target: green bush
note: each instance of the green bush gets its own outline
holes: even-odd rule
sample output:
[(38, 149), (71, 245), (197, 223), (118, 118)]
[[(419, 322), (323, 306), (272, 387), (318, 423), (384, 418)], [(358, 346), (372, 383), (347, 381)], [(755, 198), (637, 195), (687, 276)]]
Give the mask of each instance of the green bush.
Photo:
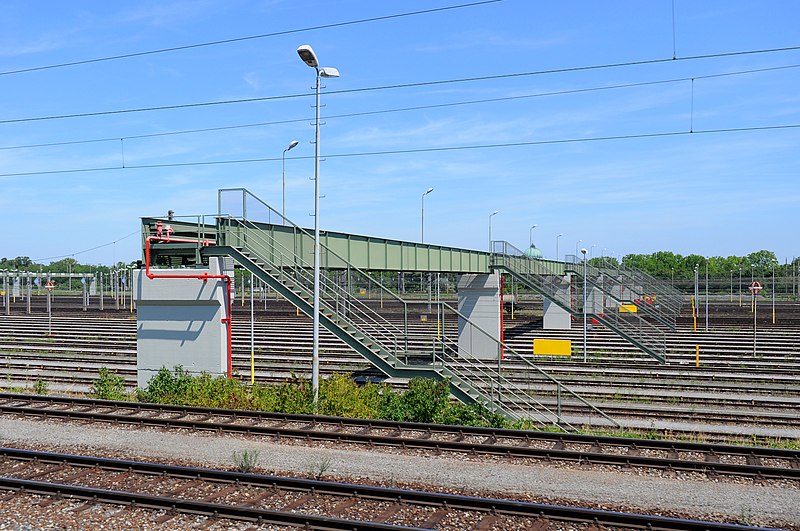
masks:
[(334, 374), (320, 383), (320, 393), (318, 410), (319, 414), (356, 418), (378, 418), (384, 398), (392, 390), (384, 384), (374, 384), (370, 383), (359, 385), (347, 375), (339, 374)]
[(300, 414), (313, 414), (313, 391), (309, 381), (297, 377), (277, 385), (271, 385), (265, 386), (257, 384), (250, 388), (254, 396), (254, 408), (258, 410)]
[(46, 395), (48, 392), (48, 384), (46, 380), (41, 379), (37, 379), (33, 386), (34, 392), (38, 395)]
[(111, 372), (107, 367), (100, 367), (98, 371), (99, 375), (98, 379), (94, 382), (90, 389), (90, 393), (94, 398), (119, 401), (127, 399), (124, 386), (124, 377)]
[[(506, 419), (477, 404), (467, 405), (450, 403), (449, 381), (415, 378), (410, 381), (407, 390), (399, 394), (386, 384), (358, 384), (347, 375), (335, 374), (321, 381), (317, 413), (324, 415), (370, 419), (382, 419), (423, 423), (502, 427), (507, 425)], [(250, 385), (239, 380), (204, 373), (194, 377), (178, 365), (171, 371), (162, 367), (145, 388), (137, 390), (137, 398), (141, 401), (157, 403), (231, 409), (246, 409), (294, 414), (314, 414), (313, 391), (308, 380), (294, 377), (278, 385)], [(96, 394), (108, 392), (110, 375), (106, 371), (101, 376)]]
[(193, 405), (187, 401), (188, 390), (191, 384), (193, 377), (179, 365), (174, 367), (174, 374), (169, 369), (162, 367), (156, 375), (150, 379), (146, 388), (142, 389), (137, 389), (137, 397), (138, 401), (164, 404), (183, 405)]
[(456, 403), (450, 404), (440, 414), (436, 420), (437, 423), (453, 425), (484, 427), (504, 428), (508, 426), (508, 421), (504, 416), (490, 411), (481, 404), (466, 404)]
[(414, 378), (409, 383), (408, 389), (402, 394), (402, 399), (407, 418), (411, 422), (430, 423), (435, 422), (440, 415), (449, 405), (449, 381), (420, 378)]

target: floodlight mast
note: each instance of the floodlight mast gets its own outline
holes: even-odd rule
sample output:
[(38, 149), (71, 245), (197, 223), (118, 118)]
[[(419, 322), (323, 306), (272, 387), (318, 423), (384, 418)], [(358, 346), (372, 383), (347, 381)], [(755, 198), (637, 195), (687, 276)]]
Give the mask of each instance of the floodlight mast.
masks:
[(339, 77), (338, 69), (332, 67), (320, 68), (316, 54), (310, 45), (301, 45), (297, 50), (298, 56), (310, 67), (314, 68), (316, 72), (315, 95), (315, 148), (314, 225), (313, 299), (313, 335), (312, 358), (312, 378), (313, 400), (315, 412), (317, 411), (319, 396), (319, 325), (320, 303), (320, 214), (319, 210), (320, 188), (320, 77), (328, 78)]

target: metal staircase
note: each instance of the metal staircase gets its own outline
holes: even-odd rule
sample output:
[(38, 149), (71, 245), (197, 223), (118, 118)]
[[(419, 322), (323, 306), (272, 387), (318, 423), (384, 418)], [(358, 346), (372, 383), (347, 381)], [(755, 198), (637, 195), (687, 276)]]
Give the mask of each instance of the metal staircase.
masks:
[(616, 278), (619, 283), (630, 287), (635, 296), (630, 298), (633, 303), (647, 311), (649, 306), (652, 313), (656, 313), (674, 329), (684, 301), (683, 294), (663, 279), (659, 279), (643, 271), (628, 267), (621, 263), (615, 263), (601, 258), (596, 268), (611, 278)]
[[(444, 330), (434, 337), (409, 332), (409, 303), (359, 269), (345, 265), (348, 282), (344, 286), (336, 279), (337, 271), (326, 271), (320, 275), (320, 324), (390, 377), (409, 378), (419, 376), (449, 380), (451, 393), (461, 402), (482, 404), (492, 411), (513, 419), (527, 418), (544, 425), (554, 424), (567, 429), (576, 429), (561, 418), (560, 397), (564, 393), (613, 424), (617, 423), (518, 353), (493, 338), (497, 355), (489, 360), (459, 348), (457, 338), (448, 337)], [(285, 219), (265, 203), (245, 190), (236, 189), (242, 193), (242, 212), (249, 212), (248, 218), (241, 216), (218, 215), (216, 244), (203, 247), (201, 253), (206, 256), (230, 256), (307, 315), (313, 315), (313, 299), (312, 250), (303, 247), (302, 242), (307, 240), (308, 232)], [(383, 296), (402, 308), (402, 322), (382, 316), (372, 303), (356, 295), (349, 285), (353, 277), (362, 284), (368, 282), (382, 290)], [(444, 303), (436, 303), (442, 319), (467, 319), (454, 308)], [(555, 410), (536, 398), (536, 393), (559, 397)], [(523, 384), (506, 376), (510, 371), (518, 374), (522, 366), (529, 379)], [(342, 264), (347, 263), (323, 244), (320, 252), (328, 254), (327, 259)], [(253, 212), (260, 212), (259, 218), (267, 219), (268, 223), (250, 220)], [(491, 337), (474, 324), (474, 329)]]
[(643, 285), (640, 279), (634, 277), (627, 272), (619, 271), (580, 262), (576, 259), (572, 262), (567, 262), (565, 266), (566, 271), (582, 281), (585, 272), (589, 286), (599, 291), (603, 298), (603, 312), (608, 306), (610, 311), (616, 311), (621, 305), (634, 305), (642, 317), (649, 318), (668, 328), (675, 330), (677, 316), (666, 297), (658, 296), (658, 292), (654, 291), (650, 285)]
[[(522, 284), (538, 292), (574, 316), (583, 318), (583, 309), (582, 283), (575, 286), (575, 294), (566, 288), (562, 278), (566, 275), (571, 274), (582, 281), (582, 270), (580, 275), (576, 274), (577, 267), (572, 264), (529, 258), (508, 242), (494, 241), (492, 263), (494, 267), (504, 270)], [(647, 354), (663, 364), (666, 360), (666, 339), (664, 331), (637, 313), (621, 313), (615, 306), (606, 310), (606, 303), (601, 302), (602, 311), (587, 312), (587, 318), (593, 318), (628, 341)], [(592, 277), (588, 272), (589, 284), (592, 284)]]

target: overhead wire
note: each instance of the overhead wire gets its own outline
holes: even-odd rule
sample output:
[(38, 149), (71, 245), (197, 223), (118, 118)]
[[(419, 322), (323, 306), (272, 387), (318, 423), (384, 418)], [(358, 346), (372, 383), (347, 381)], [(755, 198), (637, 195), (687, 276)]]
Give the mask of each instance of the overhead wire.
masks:
[[(648, 86), (698, 80), (759, 73), (789, 69), (800, 68), (800, 64), (791, 64), (778, 66), (675, 78), (610, 85), (578, 88), (509, 96), (405, 107), (331, 115), (325, 116), (326, 120), (404, 112), (508, 101), (544, 97)], [(127, 140), (229, 130), (304, 122), (313, 118), (301, 118), (202, 128), (133, 135), (126, 135), (88, 139), (8, 146), (0, 146), (0, 150), (24, 149)]]
[[(447, 84), (463, 83), (539, 75), (623, 67), (668, 62), (712, 58), (727, 57), (748, 54), (777, 52), (791, 50), (800, 50), (800, 46), (746, 51), (741, 51), (692, 56), (675, 59), (657, 59), (618, 63), (612, 63), (525, 72), (428, 81), (360, 88), (326, 91), (326, 96), (408, 88), (414, 88)], [(18, 123), (111, 115), (192, 108), (290, 99), (311, 96), (311, 92), (294, 94), (223, 100), (124, 109), (21, 118), (0, 120), (0, 124)], [(796, 64), (784, 67), (776, 67), (773, 69), (788, 68), (794, 68)], [(708, 77), (713, 77), (726, 74), (718, 74)]]
[(86, 253), (103, 248), (113, 245), (130, 237), (141, 232), (138, 228), (137, 230), (127, 235), (116, 240), (87, 249), (80, 251), (72, 253), (62, 255), (40, 258), (32, 259), (31, 262), (36, 262), (48, 260), (56, 260), (75, 256)]
[[(584, 143), (594, 142), (683, 136), (776, 130), (800, 129), (800, 123), (759, 126), (748, 126), (699, 130), (685, 130), (590, 137), (577, 137), (573, 138), (485, 144), (375, 151), (351, 153), (325, 154), (323, 158), (336, 158), (444, 152), (548, 145)], [(0, 177), (12, 177), (69, 174), (138, 169), (150, 169), (260, 163), (283, 160), (281, 157), (268, 157), (264, 158), (238, 159), (211, 161), (195, 161), (191, 162), (109, 166), (26, 172), (2, 173)], [(313, 159), (313, 156), (290, 157), (294, 160)]]
[(0, 76), (11, 75), (76, 66), (165, 53), (247, 41), (311, 31), (349, 26), (380, 21), (433, 13), (478, 6), (488, 4), (501, 2), (503, 0), (480, 0), (474, 2), (388, 15), (373, 17), (342, 22), (311, 26), (263, 34), (232, 38), (158, 49), (68, 62), (19, 69), (0, 72)]

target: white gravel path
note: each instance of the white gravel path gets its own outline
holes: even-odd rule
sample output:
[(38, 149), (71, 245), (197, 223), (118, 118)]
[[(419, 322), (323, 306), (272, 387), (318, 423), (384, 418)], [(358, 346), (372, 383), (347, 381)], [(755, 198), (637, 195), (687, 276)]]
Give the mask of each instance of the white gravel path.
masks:
[(579, 500), (604, 504), (636, 506), (644, 510), (668, 509), (707, 515), (752, 516), (755, 522), (767, 517), (800, 527), (800, 489), (766, 484), (700, 481), (637, 474), (633, 472), (515, 465), (504, 462), (466, 461), (455, 456), (427, 457), (358, 450), (285, 445), (210, 434), (196, 435), (152, 430), (118, 429), (109, 426), (79, 425), (64, 422), (0, 418), (0, 444), (7, 446), (18, 444), (45, 445), (59, 451), (79, 453), (78, 447), (105, 448), (128, 455), (133, 459), (191, 460), (211, 467), (232, 465), (232, 452), (250, 448), (260, 451), (260, 464), (264, 469), (308, 474), (329, 462), (326, 475), (368, 478), (446, 486), (473, 491), (483, 490), (524, 493), (552, 498)]

